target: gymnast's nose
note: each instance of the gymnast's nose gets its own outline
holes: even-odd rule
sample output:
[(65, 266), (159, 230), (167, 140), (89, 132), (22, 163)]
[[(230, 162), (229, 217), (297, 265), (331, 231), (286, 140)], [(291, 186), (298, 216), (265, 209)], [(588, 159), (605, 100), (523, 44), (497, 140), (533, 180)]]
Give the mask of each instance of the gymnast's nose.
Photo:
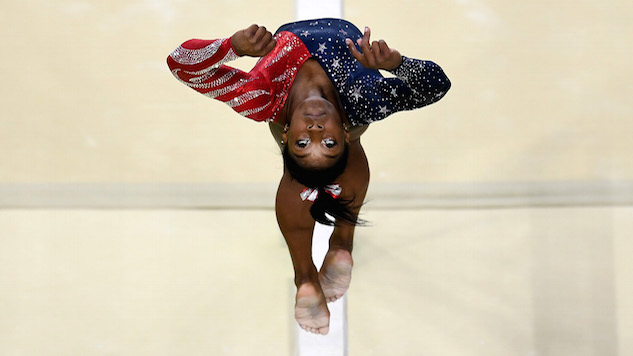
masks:
[(310, 131), (321, 131), (324, 129), (323, 125), (316, 123), (310, 123), (309, 125), (308, 123), (307, 129)]

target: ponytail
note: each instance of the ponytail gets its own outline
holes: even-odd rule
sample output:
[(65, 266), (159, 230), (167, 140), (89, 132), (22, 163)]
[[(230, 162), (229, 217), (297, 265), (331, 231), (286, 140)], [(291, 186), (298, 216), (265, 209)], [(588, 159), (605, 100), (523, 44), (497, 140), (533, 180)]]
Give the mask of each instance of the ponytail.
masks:
[[(319, 193), (310, 210), (311, 216), (318, 222), (325, 225), (341, 225), (338, 223), (343, 222), (352, 225), (360, 225), (361, 223), (355, 214), (351, 210), (353, 201), (344, 200), (339, 197), (335, 198), (325, 191), (323, 187), (318, 188)], [(335, 219), (331, 220), (328, 215)]]
[[(339, 177), (344, 171), (347, 164), (349, 153), (349, 148), (346, 143), (343, 153), (339, 159), (333, 166), (326, 168), (307, 168), (301, 167), (295, 159), (290, 154), (287, 146), (284, 146), (282, 153), (285, 167), (295, 180), (309, 188), (318, 189), (318, 194), (310, 210), (310, 213), (314, 220), (322, 224), (332, 226), (344, 223), (356, 226), (365, 224), (351, 209), (353, 208), (353, 200), (346, 200), (339, 197), (333, 197), (330, 193), (325, 190), (326, 186), (334, 183), (335, 179)], [(334, 218), (336, 220), (331, 220), (328, 215)]]

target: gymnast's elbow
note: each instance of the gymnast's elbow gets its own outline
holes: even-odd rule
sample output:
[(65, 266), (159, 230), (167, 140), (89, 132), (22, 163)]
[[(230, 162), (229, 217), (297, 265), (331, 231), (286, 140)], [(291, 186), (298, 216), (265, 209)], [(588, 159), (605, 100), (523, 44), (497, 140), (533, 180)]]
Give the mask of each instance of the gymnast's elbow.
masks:
[(440, 68), (440, 74), (436, 78), (435, 93), (435, 97), (433, 101), (435, 102), (443, 98), (450, 89), (452, 85), (451, 81), (450, 80)]
[(437, 79), (439, 84), (437, 89), (441, 92), (446, 93), (450, 89), (452, 84), (450, 80), (442, 68), (438, 65), (437, 66), (438, 72)]

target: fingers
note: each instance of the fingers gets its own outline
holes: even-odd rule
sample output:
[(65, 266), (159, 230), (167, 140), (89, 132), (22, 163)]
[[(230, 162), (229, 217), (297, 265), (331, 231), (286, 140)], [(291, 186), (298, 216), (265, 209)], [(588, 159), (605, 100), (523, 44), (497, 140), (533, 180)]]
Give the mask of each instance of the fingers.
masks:
[(267, 27), (262, 26), (258, 28), (253, 36), (252, 40), (255, 42), (257, 42), (261, 41), (264, 37), (265, 35), (269, 33), (266, 28)]
[(371, 53), (371, 46), (369, 42), (371, 34), (371, 31), (369, 27), (365, 27), (365, 31), (362, 38), (357, 39), (356, 44), (360, 47), (361, 51), (358, 50), (351, 39), (346, 39), (346, 43), (349, 50), (353, 57), (357, 60), (364, 66), (370, 68), (374, 64), (373, 57)]
[(271, 32), (267, 31), (266, 27), (254, 24), (243, 30), (243, 35), (248, 42), (252, 45), (254, 45), (263, 41), (269, 42), (273, 37)]
[(371, 34), (371, 31), (369, 27), (367, 25), (365, 28), (365, 31), (362, 38), (358, 40), (358, 42), (362, 49), (364, 45), (367, 47), (369, 46), (369, 42)]
[(381, 39), (378, 44), (380, 49), (380, 52), (384, 54), (385, 53), (389, 53), (390, 49), (385, 41)]
[[(272, 33), (268, 32), (263, 26), (257, 33), (254, 43), (260, 46), (258, 47), (265, 48), (272, 40), (273, 42), (273, 37)], [(262, 28), (265, 30), (260, 33), (260, 32)]]
[(381, 50), (378, 41), (373, 41), (370, 48), (372, 52), (376, 57), (380, 56)]
[(276, 42), (271, 32), (266, 29), (266, 27), (254, 24), (243, 30), (245, 40), (243, 46), (243, 50), (244, 54), (257, 57), (265, 55), (274, 49)]
[(369, 68), (377, 68), (376, 58), (380, 51), (376, 41), (370, 44), (371, 30), (369, 27), (365, 27), (365, 31), (363, 36), (360, 40), (360, 46), (363, 54), (365, 58), (365, 63), (360, 63)]
[(371, 47), (370, 42), (371, 31), (369, 27), (365, 27), (365, 31), (362, 38), (358, 39), (357, 42), (360, 47), (364, 55), (371, 51)]
[(261, 46), (261, 51), (258, 55), (263, 56), (267, 54), (271, 51), (273, 50), (276, 45), (276, 41), (274, 38), (272, 33), (268, 31), (266, 31), (265, 27), (261, 27), (263, 28), (265, 33), (264, 34), (262, 38), (258, 41), (259, 46)]
[(268, 33), (270, 34), (270, 38), (266, 41), (268, 41), (266, 46), (264, 48), (262, 54), (262, 56), (266, 55), (274, 49), (276, 45), (276, 41), (272, 35), (272, 34)]
[(259, 26), (255, 24), (253, 24), (244, 30), (244, 31), (248, 38), (249, 38), (253, 37), (258, 30), (259, 28)]
[(357, 39), (356, 43), (360, 48), (360, 52), (351, 39), (346, 39), (346, 43), (353, 57), (359, 61), (365, 68), (380, 69), (391, 69), (397, 67), (401, 60), (400, 53), (390, 48), (384, 40), (374, 41), (370, 42), (371, 30), (369, 27), (365, 27), (365, 31), (362, 38)]
[(363, 59), (364, 61), (363, 54), (358, 51), (352, 40), (348, 38), (345, 41), (353, 57), (358, 60), (362, 65)]
[(358, 52), (354, 46), (356, 53), (352, 50), (349, 44), (350, 50), (356, 59), (364, 66), (368, 68), (377, 68), (377, 59), (379, 58), (381, 50), (379, 41), (374, 41), (370, 43), (371, 31), (370, 27), (365, 27), (365, 31), (362, 38), (357, 39), (357, 44), (360, 46), (362, 53)]

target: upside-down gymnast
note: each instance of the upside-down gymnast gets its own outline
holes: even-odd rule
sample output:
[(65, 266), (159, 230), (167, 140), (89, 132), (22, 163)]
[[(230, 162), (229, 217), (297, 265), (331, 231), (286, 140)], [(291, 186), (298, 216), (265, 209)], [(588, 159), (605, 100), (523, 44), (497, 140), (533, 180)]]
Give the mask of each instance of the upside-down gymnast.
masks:
[[(364, 222), (357, 218), (369, 184), (369, 166), (359, 138), (371, 122), (381, 120), (398, 111), (416, 109), (438, 101), (446, 94), (452, 84), (436, 63), (405, 57), (382, 41), (370, 41), (370, 30), (367, 26), (363, 33), (349, 22), (338, 19), (318, 19), (284, 24), (274, 35), (264, 27), (253, 25), (227, 38), (212, 40), (193, 39), (185, 42), (170, 54), (167, 61), (173, 75), (181, 82), (204, 95), (224, 102), (240, 114), (256, 121), (268, 121), (271, 132), (282, 152), (284, 171), (278, 188), (275, 205), (277, 220), (289, 250), (295, 273), (296, 296), (295, 319), (304, 330), (319, 334), (328, 334), (330, 314), (326, 304), (342, 297), (351, 281), (353, 236), (355, 227)], [(311, 257), (312, 238), (315, 221), (335, 226), (322, 267), (318, 272)], [(249, 73), (224, 64), (241, 56), (261, 57)], [(390, 71), (396, 77), (384, 78), (378, 69)]]

